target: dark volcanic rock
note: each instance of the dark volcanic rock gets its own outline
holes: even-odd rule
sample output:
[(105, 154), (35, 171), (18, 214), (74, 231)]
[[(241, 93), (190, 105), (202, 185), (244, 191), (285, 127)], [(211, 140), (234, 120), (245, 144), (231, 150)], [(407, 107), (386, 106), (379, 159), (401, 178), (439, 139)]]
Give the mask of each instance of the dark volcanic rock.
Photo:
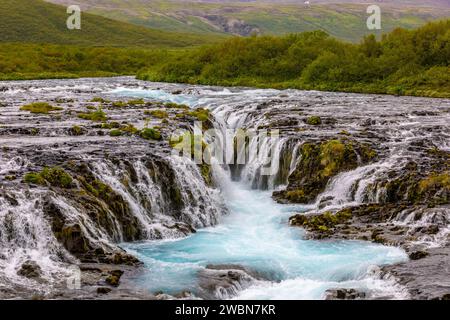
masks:
[(412, 299), (434, 299), (443, 300), (448, 299), (450, 292), (450, 247), (443, 248), (433, 248), (427, 250), (427, 255), (418, 260), (411, 260), (407, 262), (391, 266), (382, 267), (384, 272), (394, 275), (398, 280), (401, 285), (405, 286), (410, 294)]
[(21, 267), (17, 272), (18, 275), (29, 278), (39, 278), (41, 275), (42, 271), (40, 267), (36, 262), (29, 260), (25, 262), (24, 262)]
[(328, 300), (346, 300), (365, 299), (366, 297), (366, 293), (364, 292), (358, 291), (354, 289), (330, 289), (325, 291), (325, 299)]
[(198, 279), (199, 285), (202, 291), (199, 295), (203, 298), (210, 299), (224, 299), (229, 298), (237, 294), (237, 292), (247, 287), (256, 281), (262, 279), (260, 275), (242, 266), (236, 265), (209, 265), (198, 273)]

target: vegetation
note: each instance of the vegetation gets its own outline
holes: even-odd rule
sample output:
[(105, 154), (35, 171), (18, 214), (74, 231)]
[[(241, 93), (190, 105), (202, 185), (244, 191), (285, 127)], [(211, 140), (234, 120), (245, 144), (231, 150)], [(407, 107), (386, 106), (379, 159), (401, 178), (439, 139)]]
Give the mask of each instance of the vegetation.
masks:
[(168, 118), (168, 116), (169, 116), (167, 112), (163, 110), (147, 110), (143, 112), (145, 113), (143, 114), (149, 115), (155, 118), (162, 119)]
[(137, 99), (129, 100), (128, 103), (130, 105), (140, 105), (145, 104), (145, 103), (144, 99), (140, 98), (142, 99)]
[(46, 166), (41, 172), (33, 172), (25, 174), (24, 179), (25, 182), (30, 183), (43, 185), (47, 183), (52, 186), (64, 188), (69, 188), (71, 185), (73, 180), (71, 176), (63, 169), (59, 167), (55, 167), (51, 168)]
[[(59, 78), (100, 77), (136, 74), (140, 69), (145, 68), (162, 61), (167, 57), (173, 55), (175, 51), (169, 50), (160, 50), (136, 48), (92, 47), (69, 45), (35, 44), (27, 43), (1, 43), (0, 48), (0, 80), (17, 80)], [(109, 102), (97, 96), (91, 101), (104, 103)]]
[(307, 124), (312, 125), (320, 125), (322, 122), (320, 117), (316, 116), (312, 116), (310, 117), (306, 120)]
[(122, 131), (118, 129), (115, 129), (111, 130), (109, 134), (110, 134), (111, 137), (115, 137), (120, 136), (122, 135)]
[(326, 212), (322, 214), (314, 215), (297, 215), (291, 218), (290, 221), (291, 225), (301, 226), (310, 231), (322, 233), (327, 233), (337, 225), (346, 223), (352, 218), (352, 214), (351, 209), (347, 208), (340, 211), (334, 214), (330, 212)]
[(194, 34), (167, 32), (134, 25), (83, 12), (81, 30), (69, 30), (66, 26), (66, 21), (68, 17), (65, 6), (51, 4), (42, 0), (1, 0), (0, 5), (0, 42), (52, 43), (57, 44), (91, 46), (107, 46), (161, 48), (186, 47), (202, 44), (218, 40), (210, 36), (202, 36)]
[[(115, 1), (111, 0), (107, 1), (91, 0), (77, 0), (76, 3), (85, 4), (93, 13), (139, 25), (157, 29), (181, 32), (193, 32), (207, 35), (214, 34), (219, 36), (223, 32), (248, 36), (256, 29), (263, 34), (281, 34), (310, 31), (320, 28), (336, 37), (353, 41), (358, 41), (364, 36), (371, 31), (364, 27), (364, 23), (367, 18), (366, 10), (368, 1), (355, 0), (351, 1), (310, 1), (311, 5), (305, 5), (303, 1), (284, 0), (244, 1), (229, 0), (215, 1), (180, 0), (147, 0), (145, 6), (142, 0)], [(397, 27), (410, 29), (419, 27), (429, 21), (450, 16), (450, 7), (447, 0), (428, 0), (424, 1), (404, 0), (392, 0), (382, 5), (382, 16), (383, 32), (388, 32)], [(54, 2), (71, 3), (67, 0), (50, 0)]]
[(153, 128), (145, 128), (140, 131), (140, 135), (143, 139), (150, 140), (160, 140), (161, 138), (161, 133), (157, 130)]
[(197, 118), (198, 121), (207, 121), (209, 117), (209, 111), (208, 109), (198, 108), (188, 113), (189, 115), (194, 117)]
[(450, 20), (428, 24), (413, 31), (398, 28), (378, 41), (373, 35), (365, 37), (360, 44), (352, 44), (339, 41), (320, 31), (316, 31), (279, 37), (268, 36), (245, 38), (234, 38), (217, 45), (207, 46), (174, 55), (138, 74), (138, 77), (145, 80), (231, 86), (238, 85), (261, 87), (312, 89), (320, 90), (429, 96), (434, 97), (450, 97)]
[(32, 103), (21, 107), (20, 110), (24, 111), (28, 111), (32, 113), (36, 113), (47, 114), (52, 111), (56, 111), (64, 109), (60, 107), (55, 107), (45, 102), (35, 102), (37, 103)]
[(93, 112), (84, 113), (80, 113), (79, 112), (78, 117), (82, 119), (87, 120), (98, 122), (102, 122), (107, 120), (107, 117), (105, 112), (103, 112), (101, 108), (98, 108), (97, 110)]

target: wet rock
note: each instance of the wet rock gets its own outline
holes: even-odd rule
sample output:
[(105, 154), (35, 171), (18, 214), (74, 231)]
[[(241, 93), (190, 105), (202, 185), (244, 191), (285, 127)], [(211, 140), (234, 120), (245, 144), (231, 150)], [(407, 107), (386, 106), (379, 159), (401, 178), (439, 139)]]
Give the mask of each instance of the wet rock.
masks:
[(21, 267), (17, 272), (18, 275), (28, 278), (38, 278), (40, 277), (42, 272), (41, 268), (36, 262), (29, 260), (27, 260), (27, 261), (23, 263)]
[(382, 267), (383, 273), (395, 276), (399, 284), (404, 286), (409, 293), (412, 299), (423, 300), (440, 300), (450, 296), (450, 247), (444, 247), (442, 248), (431, 248), (427, 250), (428, 255), (418, 260), (410, 260), (406, 262), (391, 266)]
[(120, 279), (124, 272), (121, 270), (115, 270), (108, 272), (110, 273), (108, 277), (105, 280), (106, 283), (110, 285), (115, 287), (119, 286), (120, 282)]
[(294, 203), (311, 203), (325, 188), (330, 179), (341, 172), (355, 169), (361, 162), (366, 163), (373, 160), (376, 155), (375, 151), (366, 145), (362, 145), (356, 142), (348, 140), (331, 140), (319, 143), (307, 143), (303, 144), (300, 151), (301, 157), (295, 169), (289, 177), (286, 190), (273, 192), (273, 197), (276, 201), (283, 203), (287, 202)]
[(261, 276), (254, 272), (242, 266), (236, 265), (209, 265), (198, 273), (198, 280), (201, 290), (200, 297), (207, 299), (224, 299), (232, 297), (242, 290), (261, 278)]
[(325, 292), (325, 299), (328, 300), (346, 300), (365, 299), (366, 297), (366, 293), (364, 292), (358, 291), (354, 289), (330, 289)]
[(97, 294), (107, 294), (111, 292), (112, 290), (111, 288), (105, 287), (101, 287), (97, 288)]
[(422, 259), (428, 256), (428, 253), (424, 251), (415, 251), (409, 254), (409, 258), (412, 260), (417, 260)]

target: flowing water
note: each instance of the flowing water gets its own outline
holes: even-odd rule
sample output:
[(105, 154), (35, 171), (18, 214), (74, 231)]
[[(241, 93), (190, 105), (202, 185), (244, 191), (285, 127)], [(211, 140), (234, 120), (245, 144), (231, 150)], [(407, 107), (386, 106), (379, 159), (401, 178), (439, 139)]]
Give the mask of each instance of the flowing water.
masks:
[[(162, 291), (171, 295), (187, 290), (195, 295), (199, 292), (198, 275), (208, 265), (232, 264), (245, 267), (261, 275), (247, 283), (238, 284), (233, 292), (216, 292), (216, 298), (269, 299), (321, 299), (329, 288), (348, 288), (365, 290), (372, 297), (407, 298), (406, 292), (391, 279), (381, 279), (377, 267), (407, 260), (407, 256), (402, 249), (356, 241), (320, 241), (306, 240), (302, 229), (289, 227), (288, 219), (293, 213), (333, 210), (349, 205), (384, 201), (384, 188), (375, 186), (377, 180), (400, 168), (409, 161), (422, 159), (421, 145), (449, 150), (450, 132), (450, 102), (445, 100), (353, 94), (224, 88), (141, 82), (130, 78), (105, 79), (54, 80), (7, 83), (0, 97), (9, 104), (0, 115), (0, 120), (8, 134), (1, 137), (2, 146), (10, 148), (36, 148), (47, 154), (66, 154), (89, 163), (96, 178), (107, 184), (128, 203), (146, 241), (125, 242), (119, 223), (112, 214), (109, 231), (98, 226), (80, 207), (57, 194), (49, 194), (68, 220), (78, 222), (89, 237), (106, 245), (117, 242), (144, 261), (147, 271), (133, 279), (135, 284), (151, 292)], [(175, 157), (158, 149), (151, 156), (159, 161), (163, 159), (173, 174), (172, 182), (179, 187), (184, 206), (175, 214), (163, 191), (169, 181), (156, 173), (149, 175), (149, 165), (154, 172), (157, 165), (142, 161), (138, 156), (127, 164), (112, 162), (99, 154), (105, 152), (140, 156), (148, 146), (136, 138), (131, 151), (121, 139), (99, 136), (92, 130), (86, 136), (68, 137), (65, 130), (72, 125), (80, 125), (80, 119), (48, 122), (44, 119), (33, 124), (41, 133), (36, 136), (15, 136), (30, 123), (17, 109), (27, 101), (50, 101), (60, 97), (85, 100), (84, 105), (96, 95), (115, 100), (141, 97), (149, 100), (180, 103), (211, 109), (217, 130), (234, 129), (261, 129), (275, 123), (284, 133), (276, 146), (267, 143), (260, 152), (274, 155), (273, 176), (262, 175), (263, 162), (254, 159), (233, 174), (233, 168), (213, 163), (212, 169), (217, 185), (216, 189), (206, 187), (196, 165), (188, 159)], [(33, 190), (32, 195), (15, 189), (17, 204), (0, 197), (0, 286), (10, 277), (16, 277), (17, 268), (28, 258), (38, 262), (50, 282), (53, 273), (65, 273), (65, 265), (59, 262), (67, 252), (60, 248), (43, 216), (40, 190)], [(376, 162), (336, 176), (313, 205), (283, 205), (271, 199), (272, 190), (283, 187), (299, 160), (299, 147), (306, 141), (318, 141), (335, 137), (344, 131), (362, 142), (373, 142), (380, 156)], [(434, 238), (417, 239), (434, 247), (445, 242), (449, 233), (449, 211), (436, 209), (435, 216), (413, 222), (424, 226), (432, 219), (446, 225)], [(0, 159), (0, 174), (34, 168), (29, 159), (19, 151), (18, 156), (6, 153)], [(137, 118), (135, 110), (109, 110), (111, 119), (127, 119), (142, 128), (143, 120)], [(318, 114), (327, 125), (319, 129), (306, 125), (299, 119)], [(197, 232), (186, 237), (172, 226), (180, 221), (195, 227)], [(410, 223), (414, 214), (406, 213), (394, 222), (400, 224)], [(128, 167), (132, 167), (136, 181), (124, 184), (130, 180)], [(24, 287), (31, 284), (17, 279)], [(222, 204), (229, 210), (220, 210)]]

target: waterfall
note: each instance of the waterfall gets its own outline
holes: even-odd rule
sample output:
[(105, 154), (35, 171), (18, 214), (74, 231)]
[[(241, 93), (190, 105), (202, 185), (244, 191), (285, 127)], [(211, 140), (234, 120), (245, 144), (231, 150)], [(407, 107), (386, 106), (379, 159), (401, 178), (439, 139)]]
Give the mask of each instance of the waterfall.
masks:
[[(45, 191), (37, 192), (7, 190), (0, 199), (0, 288), (15, 290), (21, 288), (27, 291), (49, 292), (54, 284), (61, 281), (71, 274), (64, 261), (74, 261), (56, 239), (42, 209), (42, 202)], [(41, 270), (40, 280), (30, 279), (17, 274), (23, 263), (28, 261), (34, 261)]]

